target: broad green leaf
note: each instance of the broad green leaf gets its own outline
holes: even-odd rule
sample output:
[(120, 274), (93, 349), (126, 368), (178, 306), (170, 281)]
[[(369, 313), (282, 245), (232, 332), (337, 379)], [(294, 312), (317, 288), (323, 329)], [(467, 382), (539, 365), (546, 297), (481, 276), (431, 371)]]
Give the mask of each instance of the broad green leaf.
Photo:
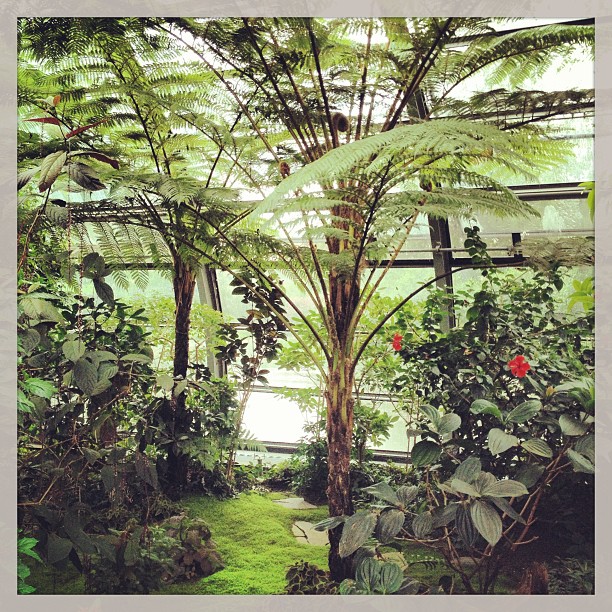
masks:
[(400, 501), (397, 496), (393, 488), (386, 482), (383, 481), (361, 489), (362, 491), (395, 505), (399, 505)]
[(420, 405), (420, 409), (437, 428), (440, 418), (440, 414), (438, 410), (432, 406), (427, 404)]
[(50, 301), (34, 297), (26, 296), (20, 300), (19, 304), (25, 315), (32, 319), (36, 319), (42, 321), (51, 321), (59, 324), (65, 320), (57, 308)]
[(391, 594), (396, 592), (401, 586), (404, 578), (402, 570), (397, 564), (390, 562), (383, 562), (381, 565), (378, 589), (382, 594)]
[(405, 508), (409, 503), (415, 499), (418, 493), (418, 487), (414, 485), (405, 485), (396, 490), (396, 494), (399, 500)]
[(135, 566), (139, 559), (141, 551), (140, 538), (143, 527), (137, 527), (130, 537), (126, 544), (124, 552), (124, 562), (127, 567)]
[(155, 489), (158, 489), (158, 478), (156, 466), (154, 461), (152, 461), (142, 453), (136, 452), (134, 457), (136, 473), (139, 478)]
[(442, 416), (439, 421), (436, 427), (437, 431), (440, 435), (445, 435), (453, 432), (458, 429), (461, 425), (461, 417), (454, 413), (450, 413)]
[(38, 187), (40, 192), (45, 191), (51, 187), (59, 175), (67, 158), (67, 153), (64, 151), (58, 151), (48, 155), (42, 162), (41, 167)]
[(559, 423), (562, 433), (568, 436), (581, 436), (585, 434), (588, 430), (588, 426), (584, 423), (568, 415), (564, 414), (559, 418)]
[(499, 408), (493, 403), (487, 400), (483, 399), (478, 399), (473, 402), (470, 407), (470, 411), (474, 414), (489, 414), (496, 417), (501, 421), (502, 419), (502, 414)]
[(104, 362), (100, 364), (98, 368), (98, 373), (100, 380), (109, 380), (113, 378), (119, 371), (118, 366), (113, 363)]
[(525, 519), (517, 513), (507, 500), (501, 497), (493, 497), (489, 499), (502, 511), (512, 519), (522, 524), (526, 524)]
[(528, 494), (527, 488), (520, 482), (508, 479), (506, 480), (501, 480), (493, 483), (482, 490), (482, 495), (493, 497), (516, 497)]
[(57, 388), (53, 384), (48, 381), (37, 378), (29, 378), (25, 383), (26, 388), (29, 393), (34, 395), (38, 397), (49, 399), (57, 392)]
[(345, 521), (339, 545), (339, 555), (343, 558), (348, 556), (355, 552), (358, 548), (364, 544), (373, 532), (377, 519), (376, 514), (362, 510), (351, 516)]
[(359, 564), (356, 571), (355, 578), (357, 583), (357, 587), (366, 591), (369, 593), (374, 593), (378, 586), (381, 572), (381, 563), (371, 557), (365, 557)]
[(120, 472), (116, 472), (115, 468), (110, 465), (106, 465), (101, 468), (100, 473), (103, 483), (107, 493), (112, 493), (120, 484), (121, 480), (121, 476)]
[(455, 518), (458, 505), (455, 501), (443, 506), (432, 509), (433, 528), (435, 529), (450, 524)]
[(75, 362), (79, 359), (84, 355), (86, 350), (86, 346), (84, 342), (80, 340), (67, 340), (62, 346), (62, 351), (66, 358), (70, 361)]
[(101, 300), (110, 307), (114, 307), (114, 293), (112, 287), (107, 283), (101, 280), (93, 279), (93, 283), (96, 293)]
[(31, 328), (22, 331), (20, 330), (18, 334), (22, 349), (25, 354), (29, 354), (37, 347), (40, 342), (41, 338), (40, 333), (35, 329)]
[(174, 385), (174, 381), (173, 377), (167, 374), (163, 373), (158, 375), (156, 380), (156, 384), (164, 390), (164, 391), (169, 392), (173, 389)]
[(88, 555), (95, 554), (97, 550), (93, 542), (87, 534), (83, 530), (78, 518), (74, 512), (68, 512), (65, 517), (64, 522), (64, 529), (77, 550)]
[(487, 440), (488, 440), (488, 446), (491, 453), (495, 455), (502, 453), (515, 446), (517, 446), (519, 441), (517, 437), (506, 433), (500, 429), (495, 428), (490, 430)]
[(75, 363), (72, 371), (74, 383), (87, 395), (92, 395), (96, 387), (98, 380), (97, 370), (91, 362), (85, 358), (80, 358)]
[(107, 188), (100, 180), (93, 168), (81, 162), (71, 162), (66, 165), (69, 180), (73, 181), (78, 185), (89, 191), (97, 191)]
[(426, 440), (416, 443), (414, 446), (411, 453), (412, 464), (416, 467), (421, 467), (430, 465), (437, 461), (441, 454), (441, 447), (437, 444), (431, 441)]
[(40, 562), (42, 562), (42, 560), (37, 552), (33, 548), (38, 544), (38, 540), (34, 538), (22, 537), (18, 537), (18, 552), (26, 555), (31, 557)]
[(522, 447), (529, 452), (536, 455), (549, 458), (552, 458), (553, 454), (552, 450), (547, 443), (540, 439), (534, 438), (525, 441), (521, 443)]
[(454, 477), (466, 483), (472, 483), (477, 478), (481, 471), (481, 462), (479, 458), (475, 457), (467, 457), (457, 468), (455, 472)]
[(567, 455), (571, 462), (573, 466), (575, 472), (591, 474), (595, 474), (595, 468), (592, 462), (588, 459), (579, 453), (571, 449), (567, 451)]
[(480, 500), (474, 500), (470, 507), (470, 514), (473, 523), (477, 530), (490, 545), (494, 546), (499, 540), (502, 534), (502, 522), (500, 517), (496, 510), (491, 505), (484, 501)]
[(100, 279), (102, 276), (106, 267), (104, 258), (99, 252), (91, 252), (84, 256), (82, 262), (82, 267), (84, 271), (84, 277), (92, 279)]
[(593, 463), (595, 462), (595, 437), (592, 433), (583, 438), (579, 439), (576, 443), (574, 447), (575, 451), (586, 457)]
[(416, 537), (419, 539), (425, 538), (426, 536), (430, 534), (433, 529), (433, 518), (431, 512), (427, 511), (418, 515), (413, 519), (412, 524), (412, 529)]
[(108, 378), (103, 378), (98, 380), (94, 386), (90, 394), (91, 396), (95, 396), (100, 394), (106, 390), (111, 387), (112, 383)]
[(150, 363), (152, 359), (147, 355), (141, 353), (137, 354), (131, 353), (120, 357), (120, 361), (125, 362), (133, 362), (146, 364)]
[(495, 482), (496, 482), (496, 478), (492, 473), (488, 472), (481, 471), (476, 480), (472, 483), (475, 489), (482, 495), (482, 491)]
[(529, 420), (539, 413), (542, 408), (542, 403), (538, 400), (529, 400), (522, 403), (511, 411), (506, 418), (507, 421), (520, 424)]
[(72, 543), (69, 539), (60, 537), (53, 533), (51, 533), (48, 538), (47, 543), (47, 561), (52, 564), (54, 564), (68, 557), (69, 554), (73, 547)]
[(480, 494), (476, 488), (470, 484), (454, 477), (451, 481), (451, 487), (456, 491), (460, 493), (468, 495), (474, 497), (480, 497)]
[(319, 531), (324, 531), (333, 529), (343, 523), (344, 523), (347, 517), (344, 515), (339, 516), (331, 517), (322, 520), (314, 525), (313, 529)]
[(375, 536), (378, 541), (383, 544), (392, 541), (402, 528), (405, 520), (404, 514), (401, 510), (393, 509), (385, 510), (379, 515), (375, 530)]
[(515, 479), (523, 483), (528, 489), (534, 486), (545, 471), (545, 467), (538, 464), (523, 464), (518, 470), (515, 475)]
[(107, 361), (117, 361), (118, 359), (117, 355), (109, 351), (102, 350), (100, 351), (90, 351), (87, 356), (93, 361), (95, 359), (100, 363)]
[(344, 579), (340, 584), (338, 588), (338, 594), (343, 595), (348, 595), (367, 594), (369, 593), (361, 589), (357, 588), (357, 584), (354, 580), (350, 579)]
[(469, 548), (473, 548), (477, 541), (478, 533), (473, 523), (469, 507), (459, 505), (456, 510), (455, 523), (456, 528), (459, 535), (464, 544)]
[(18, 191), (24, 187), (24, 186), (30, 182), (30, 181), (39, 170), (39, 167), (35, 167), (23, 171), (18, 173), (17, 178), (17, 189)]
[(189, 381), (186, 379), (177, 382), (175, 388), (174, 386), (173, 394), (175, 397), (178, 396), (186, 390)]

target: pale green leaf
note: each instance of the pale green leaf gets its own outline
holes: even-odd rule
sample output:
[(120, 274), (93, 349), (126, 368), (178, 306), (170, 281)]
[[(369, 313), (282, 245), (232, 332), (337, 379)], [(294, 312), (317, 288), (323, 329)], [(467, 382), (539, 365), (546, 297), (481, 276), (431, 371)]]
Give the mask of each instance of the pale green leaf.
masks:
[(495, 455), (500, 454), (515, 446), (517, 446), (519, 441), (517, 437), (506, 433), (498, 428), (490, 429), (487, 440), (490, 452)]
[(500, 540), (502, 533), (502, 522), (500, 516), (492, 506), (486, 502), (481, 500), (474, 500), (470, 507), (470, 515), (473, 523), (478, 531), (489, 544), (493, 546)]

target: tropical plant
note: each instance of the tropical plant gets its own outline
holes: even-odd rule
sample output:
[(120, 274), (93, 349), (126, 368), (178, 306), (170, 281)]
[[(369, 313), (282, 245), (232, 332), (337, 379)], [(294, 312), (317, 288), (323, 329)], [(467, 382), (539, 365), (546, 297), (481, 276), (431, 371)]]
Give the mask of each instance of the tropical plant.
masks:
[[(177, 60), (177, 50), (167, 38), (147, 36), (143, 19), (66, 19), (61, 33), (51, 28), (57, 20), (25, 19), (20, 22), (21, 65), (20, 108), (24, 121), (33, 121), (52, 130), (60, 130), (61, 139), (52, 133), (37, 139), (38, 150), (24, 129), (22, 161), (27, 166), (22, 183), (37, 171), (32, 159), (51, 149), (41, 163), (39, 189), (47, 191), (44, 203), (37, 209), (26, 238), (22, 259), (27, 251), (27, 242), (40, 218), (58, 218), (78, 230), (81, 243), (96, 242), (110, 264), (131, 268), (141, 286), (147, 277), (138, 267), (151, 263), (171, 269), (175, 296), (173, 376), (178, 380), (186, 378), (189, 365), (189, 341), (190, 315), (197, 278), (204, 263), (202, 256), (218, 242), (206, 228), (213, 217), (227, 229), (245, 207), (236, 203), (237, 192), (228, 187), (237, 153), (231, 127), (216, 122), (217, 115), (209, 105), (209, 95), (215, 95), (205, 73), (190, 70)], [(170, 411), (165, 415), (177, 433), (188, 429), (185, 390), (171, 396)], [(167, 458), (176, 477), (170, 482), (175, 497), (186, 483), (188, 457), (171, 452)], [(89, 201), (71, 202), (55, 197), (53, 207), (48, 202), (51, 193), (59, 196), (61, 187), (69, 192), (77, 185), (85, 191), (105, 191), (105, 197)], [(104, 184), (92, 168), (74, 160), (83, 154), (113, 167), (114, 171)], [(215, 281), (209, 269), (203, 269), (202, 279), (213, 291), (213, 306)], [(62, 91), (41, 104), (39, 94), (44, 88)], [(114, 281), (126, 284), (125, 274), (116, 269)], [(93, 138), (88, 132), (96, 127), (98, 136)], [(75, 117), (81, 118), (80, 127), (74, 127)], [(190, 134), (183, 133), (185, 125), (190, 126)]]
[[(255, 215), (272, 214), (272, 226), (284, 236), (292, 255), (279, 253), (279, 265), (290, 268), (323, 319), (323, 329), (313, 328), (304, 312), (282, 292), (288, 305), (309, 327), (309, 337), (297, 338), (314, 360), (313, 339), (323, 353), (329, 451), (329, 507), (331, 516), (351, 513), (349, 470), (354, 401), (352, 394), (355, 367), (371, 338), (356, 340), (355, 333), (362, 315), (383, 276), (395, 260), (419, 215), (467, 214), (480, 208), (504, 214), (528, 214), (525, 204), (519, 207), (507, 191), (490, 177), (494, 166), (515, 170), (522, 164), (551, 163), (550, 151), (538, 130), (529, 125), (535, 116), (493, 127), (478, 121), (463, 122), (466, 110), (449, 98), (456, 86), (481, 69), (493, 67), (492, 81), (508, 78), (516, 83), (568, 53), (572, 46), (592, 43), (592, 28), (555, 26), (491, 36), (488, 21), (476, 19), (411, 19), (322, 20), (310, 19), (241, 19), (213, 20), (181, 19), (156, 21), (155, 26), (195, 53), (242, 108), (245, 121), (267, 150), (267, 160), (285, 180), (255, 211)], [(334, 581), (350, 576), (350, 561), (338, 556), (339, 529), (330, 531), (330, 567)], [(470, 118), (483, 119), (489, 99), (471, 100)], [(459, 33), (468, 46), (460, 53), (451, 43)], [(579, 105), (592, 102), (592, 92), (577, 95)], [(248, 260), (237, 242), (228, 241), (243, 259)], [(574, 104), (568, 95), (555, 109)], [(521, 101), (535, 102), (537, 95), (526, 93)], [(506, 91), (500, 93), (506, 104), (513, 105)], [(258, 274), (264, 273), (260, 265), (249, 263)], [(530, 137), (518, 127), (529, 128)], [(380, 325), (393, 316), (393, 309)]]
[[(519, 202), (492, 176), (554, 163), (562, 143), (547, 140), (535, 125), (536, 119), (592, 105), (592, 91), (547, 96), (529, 91), (514, 97), (504, 87), (504, 79), (515, 85), (550, 65), (554, 58), (564, 58), (578, 45), (592, 45), (593, 27), (553, 25), (502, 33), (491, 32), (489, 19), (461, 18), (323, 20), (319, 19), (159, 19), (94, 21), (96, 33), (108, 31), (113, 46), (109, 60), (116, 70), (122, 89), (136, 91), (127, 103), (146, 120), (138, 125), (157, 168), (154, 180), (143, 175), (136, 202), (142, 214), (155, 216), (161, 202), (163, 225), (177, 229), (171, 238), (212, 265), (231, 271), (226, 259), (209, 249), (211, 236), (278, 291), (286, 303), (308, 326), (309, 334), (295, 337), (315, 362), (312, 346), (317, 343), (325, 358), (320, 370), (326, 385), (330, 515), (351, 513), (349, 470), (354, 401), (352, 394), (355, 368), (373, 335), (357, 340), (356, 331), (367, 305), (395, 260), (419, 216), (468, 215), (479, 208), (503, 214), (527, 214), (531, 208)], [(225, 216), (227, 199), (209, 199), (208, 182), (185, 198), (175, 194), (194, 184), (175, 174), (168, 178), (168, 165), (176, 148), (165, 137), (170, 118), (180, 117), (180, 125), (198, 131), (203, 124), (213, 143), (230, 141), (221, 156), (247, 188), (264, 195), (266, 185), (285, 179), (254, 211), (254, 220), (271, 213), (270, 231), (261, 231), (257, 241), (273, 251), (264, 265), (248, 252), (243, 234), (233, 234)], [(266, 272), (273, 265), (292, 274), (321, 316), (323, 329), (314, 328), (300, 308)], [(57, 59), (69, 39), (74, 50), (88, 37), (71, 36), (80, 24), (71, 21), (52, 37), (37, 35), (30, 50)], [(499, 86), (495, 96), (474, 95), (469, 109), (450, 96), (458, 85), (477, 72), (491, 69), (489, 81)], [(350, 576), (350, 561), (339, 556), (340, 529), (330, 531), (330, 567), (334, 581)], [(193, 91), (211, 93), (207, 109), (227, 118), (226, 128), (212, 129), (207, 117), (191, 111)], [(198, 65), (180, 64), (181, 78), (172, 80), (159, 51), (190, 50)], [(174, 256), (177, 304), (188, 304), (192, 266)], [(138, 58), (152, 45), (157, 54), (147, 68), (160, 79), (145, 79), (132, 50), (122, 55), (127, 45), (138, 43)], [(162, 83), (174, 82), (185, 103), (163, 105)], [(519, 112), (517, 121), (497, 113), (496, 100)], [(256, 153), (260, 161), (249, 164), (243, 156)], [(397, 311), (393, 309), (378, 322), (381, 327)], [(185, 329), (177, 324), (177, 339), (185, 337)], [(184, 355), (177, 354), (177, 364), (187, 364)], [(111, 91), (114, 97), (118, 89), (113, 81)]]

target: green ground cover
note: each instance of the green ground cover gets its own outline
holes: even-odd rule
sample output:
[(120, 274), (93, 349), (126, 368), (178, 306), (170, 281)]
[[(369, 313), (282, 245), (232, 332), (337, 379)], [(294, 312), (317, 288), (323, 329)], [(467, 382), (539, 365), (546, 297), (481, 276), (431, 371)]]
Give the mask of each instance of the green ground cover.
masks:
[(328, 516), (327, 506), (306, 510), (293, 510), (272, 502), (285, 496), (278, 494), (243, 493), (237, 498), (221, 501), (208, 497), (196, 497), (185, 500), (185, 505), (190, 517), (202, 517), (208, 522), (212, 535), (225, 564), (225, 569), (194, 583), (179, 583), (163, 589), (163, 594), (282, 594), (286, 584), (285, 575), (289, 566), (301, 560), (307, 561), (327, 570), (328, 546), (314, 546), (299, 542), (292, 534), (291, 527), (295, 521), (307, 521), (315, 523)]
[[(306, 510), (296, 510), (274, 503), (274, 499), (280, 499), (288, 496), (278, 493), (259, 493), (249, 492), (228, 500), (219, 500), (212, 497), (189, 497), (182, 502), (185, 510), (191, 518), (202, 518), (209, 524), (213, 538), (225, 564), (225, 568), (201, 580), (170, 585), (160, 590), (157, 594), (235, 595), (282, 594), (286, 585), (285, 574), (290, 565), (303, 560), (327, 570), (328, 547), (309, 545), (296, 540), (291, 531), (292, 524), (297, 521), (317, 522), (327, 517), (327, 506)], [(69, 563), (63, 570), (32, 562), (30, 582), (36, 589), (36, 594), (84, 594), (84, 580)], [(440, 577), (450, 572), (440, 562), (442, 555), (408, 542), (402, 546), (403, 553), (410, 566), (408, 574), (428, 585), (436, 585)], [(509, 592), (508, 578), (500, 578), (498, 592)], [(458, 592), (462, 591), (461, 584), (457, 581)]]

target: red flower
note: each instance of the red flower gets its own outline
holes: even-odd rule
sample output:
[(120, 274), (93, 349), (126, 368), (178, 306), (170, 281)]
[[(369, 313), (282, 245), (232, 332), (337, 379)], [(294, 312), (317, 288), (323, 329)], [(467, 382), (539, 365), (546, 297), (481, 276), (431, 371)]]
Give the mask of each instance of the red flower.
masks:
[(508, 362), (508, 365), (510, 369), (512, 374), (520, 378), (524, 377), (531, 368), (530, 364), (526, 361), (524, 355), (517, 355), (515, 358)]
[(402, 347), (401, 343), (403, 338), (402, 334), (396, 333), (393, 338), (392, 345), (394, 350), (399, 351)]

